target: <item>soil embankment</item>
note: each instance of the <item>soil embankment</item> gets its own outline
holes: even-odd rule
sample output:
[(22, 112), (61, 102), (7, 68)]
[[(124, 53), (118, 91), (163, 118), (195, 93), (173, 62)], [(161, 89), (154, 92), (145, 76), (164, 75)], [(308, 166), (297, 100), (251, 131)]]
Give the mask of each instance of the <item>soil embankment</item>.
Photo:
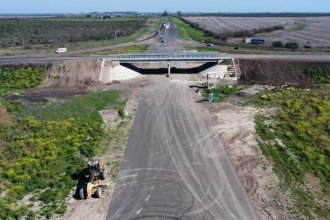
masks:
[(43, 87), (66, 87), (64, 88), (72, 87), (76, 88), (81, 87), (87, 87), (98, 82), (101, 69), (101, 61), (65, 61), (58, 63), (54, 63), (51, 67), (47, 78), (43, 84)]
[(302, 85), (300, 86), (309, 85), (312, 83), (307, 77), (305, 73), (306, 70), (311, 69), (317, 68), (322, 69), (330, 69), (330, 62), (320, 61), (298, 61), (290, 60), (252, 59), (239, 59), (237, 63), (239, 64), (241, 75), (240, 79), (244, 83), (268, 84), (277, 85), (281, 85), (285, 84), (292, 85)]
[(101, 61), (97, 60), (93, 61), (65, 61), (50, 63), (39, 63), (35, 65), (47, 65), (48, 69), (46, 73), (45, 79), (42, 84), (38, 87), (28, 91), (24, 95), (25, 98), (31, 101), (46, 101), (53, 98), (60, 99), (66, 99), (73, 96), (78, 95), (85, 92), (90, 90), (95, 91), (104, 90), (102, 88), (107, 86), (99, 84), (99, 76), (101, 69)]

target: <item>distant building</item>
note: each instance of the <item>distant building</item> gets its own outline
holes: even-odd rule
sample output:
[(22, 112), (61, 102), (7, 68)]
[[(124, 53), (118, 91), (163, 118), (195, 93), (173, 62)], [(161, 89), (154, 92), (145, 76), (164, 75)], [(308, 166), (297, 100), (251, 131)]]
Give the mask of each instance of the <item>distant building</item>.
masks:
[(247, 38), (246, 38), (242, 41), (246, 44), (257, 45), (263, 45), (265, 44), (265, 40), (261, 39)]
[(251, 45), (264, 45), (265, 44), (265, 40), (261, 39), (251, 39)]
[(253, 39), (250, 38), (246, 38), (242, 41), (246, 44), (251, 44), (251, 40)]

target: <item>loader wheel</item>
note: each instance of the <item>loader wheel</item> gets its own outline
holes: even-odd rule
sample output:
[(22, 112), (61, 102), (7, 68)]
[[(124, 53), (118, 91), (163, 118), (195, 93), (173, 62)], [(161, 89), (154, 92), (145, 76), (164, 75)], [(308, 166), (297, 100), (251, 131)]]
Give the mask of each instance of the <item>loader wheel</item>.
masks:
[(79, 191), (79, 197), (81, 200), (86, 199), (85, 195), (85, 191), (83, 187), (81, 187)]
[(96, 196), (97, 198), (101, 198), (102, 194), (102, 188), (100, 187), (98, 187), (96, 191)]
[(106, 180), (106, 172), (104, 171), (102, 172), (101, 173), (101, 178), (102, 180)]

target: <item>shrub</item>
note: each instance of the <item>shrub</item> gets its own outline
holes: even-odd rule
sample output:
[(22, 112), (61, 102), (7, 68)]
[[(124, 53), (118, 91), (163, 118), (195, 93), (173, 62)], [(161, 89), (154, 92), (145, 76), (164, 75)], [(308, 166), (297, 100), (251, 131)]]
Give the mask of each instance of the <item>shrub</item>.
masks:
[(283, 47), (284, 45), (282, 41), (276, 41), (272, 43), (272, 46), (275, 47)]
[(203, 92), (204, 97), (207, 98), (210, 93), (218, 94), (219, 96), (219, 98), (215, 101), (219, 102), (223, 101), (226, 98), (231, 95), (237, 94), (240, 90), (237, 86), (220, 86), (210, 89), (205, 89)]
[(285, 48), (291, 49), (294, 50), (299, 48), (297, 47), (299, 47), (297, 43), (294, 42), (290, 42), (285, 44)]
[(305, 69), (305, 73), (307, 76), (308, 77), (316, 83), (325, 84), (329, 84), (330, 82), (330, 70), (328, 70), (317, 68), (312, 68), (308, 69)]
[(6, 66), (1, 66), (0, 69), (0, 94), (3, 93), (18, 90), (33, 88), (41, 84), (45, 76), (45, 72), (47, 68), (46, 66), (30, 66), (26, 67)]

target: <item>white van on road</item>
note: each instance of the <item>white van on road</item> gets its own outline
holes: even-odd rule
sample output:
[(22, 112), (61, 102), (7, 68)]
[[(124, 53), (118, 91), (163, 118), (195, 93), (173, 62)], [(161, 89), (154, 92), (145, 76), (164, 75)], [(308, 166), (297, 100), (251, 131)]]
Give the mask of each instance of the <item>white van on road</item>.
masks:
[(66, 53), (67, 52), (67, 48), (59, 48), (54, 52), (57, 53)]

